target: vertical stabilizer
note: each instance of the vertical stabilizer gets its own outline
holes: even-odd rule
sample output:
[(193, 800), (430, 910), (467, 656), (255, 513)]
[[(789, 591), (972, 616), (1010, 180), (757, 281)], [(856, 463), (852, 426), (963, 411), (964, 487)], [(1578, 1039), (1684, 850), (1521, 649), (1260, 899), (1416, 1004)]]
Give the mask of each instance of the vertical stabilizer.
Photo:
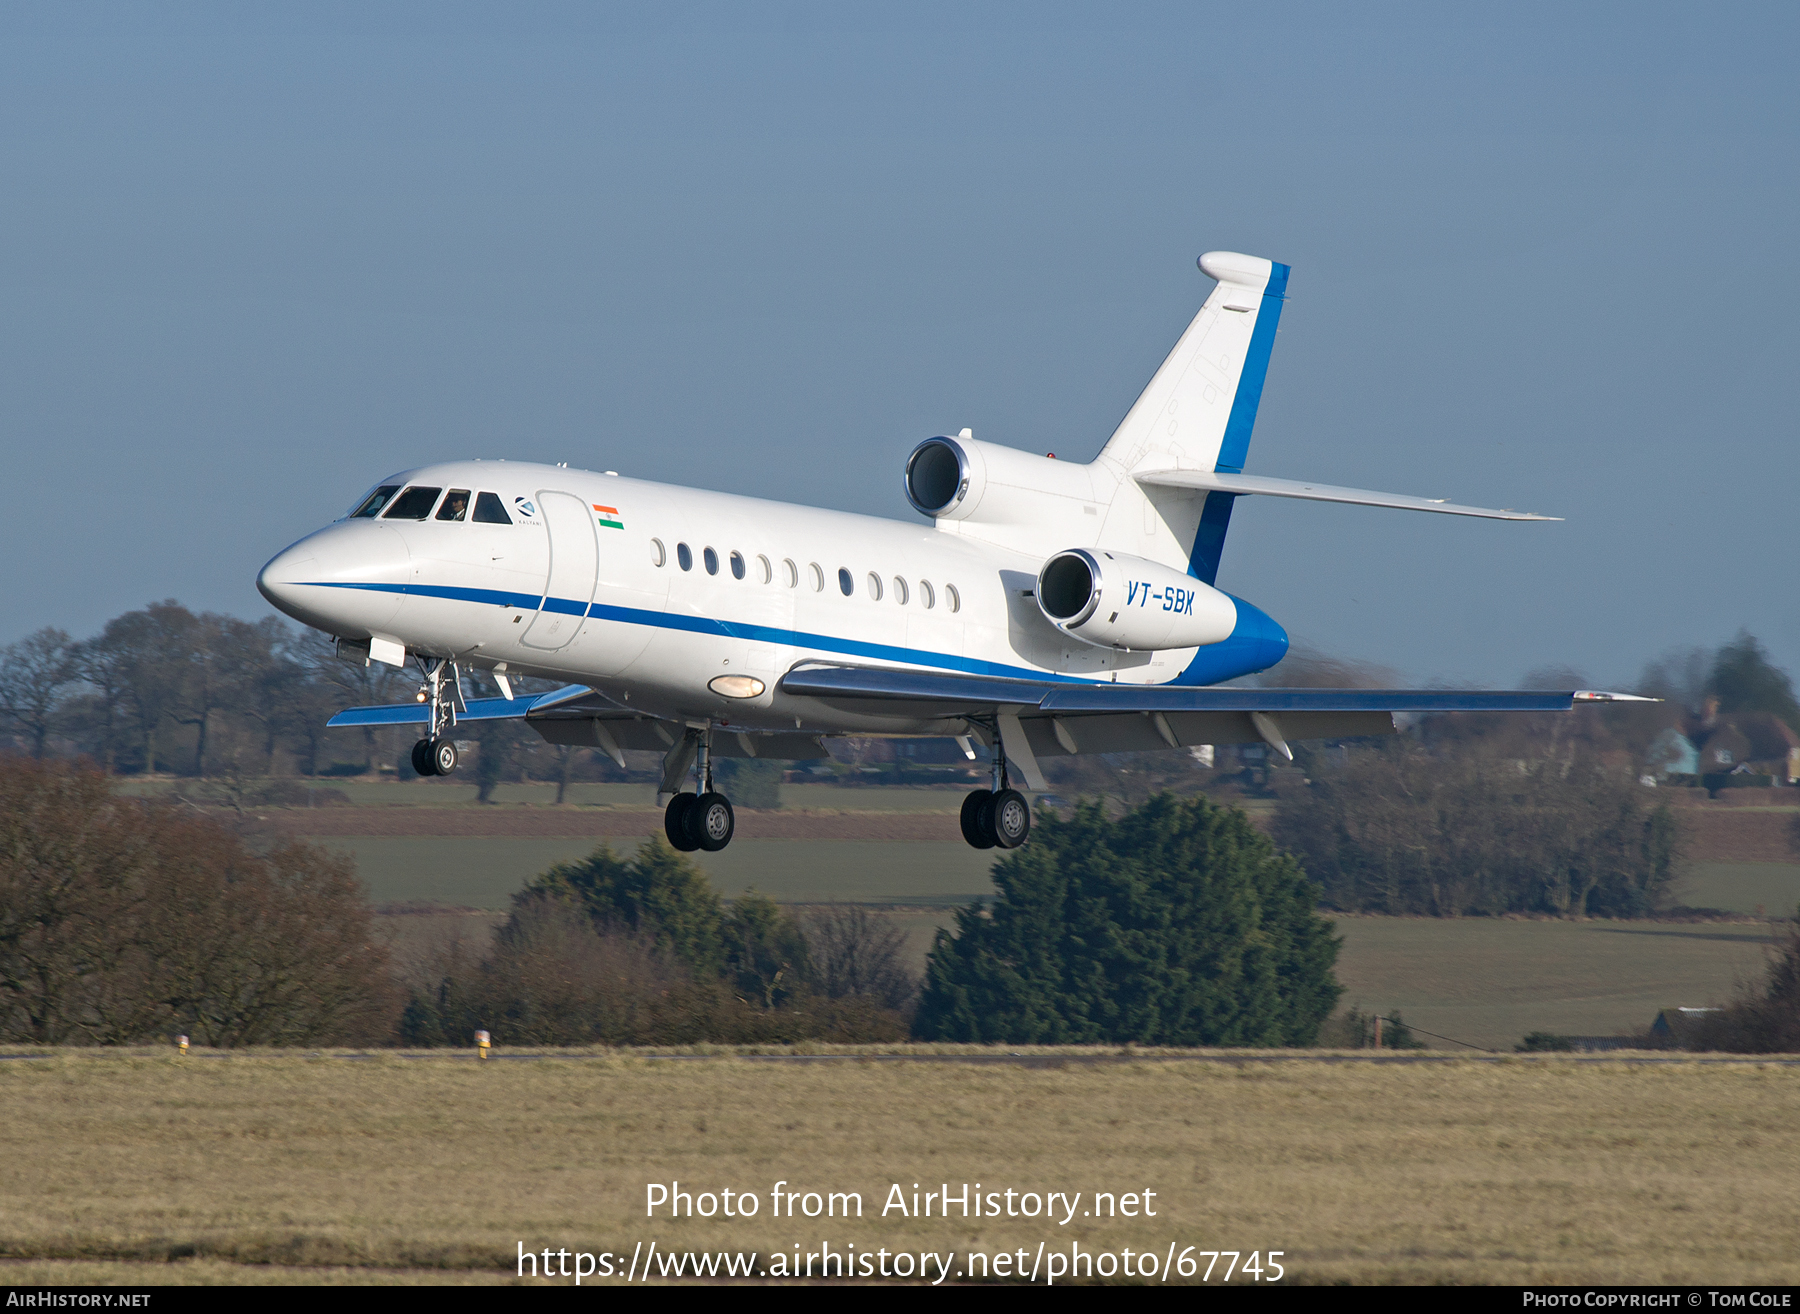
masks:
[[(1201, 270), (1217, 281), (1217, 286), (1105, 446), (1096, 462), (1111, 467), (1122, 483), (1104, 537), (1113, 540), (1141, 532), (1130, 522), (1134, 472), (1173, 469), (1242, 473), (1288, 282), (1289, 267), (1266, 259), (1229, 252), (1209, 252), (1198, 259)], [(1197, 494), (1154, 489), (1137, 491), (1148, 503), (1144, 529), (1156, 528), (1157, 560), (1179, 551), (1190, 574), (1213, 584), (1234, 497), (1223, 493)]]

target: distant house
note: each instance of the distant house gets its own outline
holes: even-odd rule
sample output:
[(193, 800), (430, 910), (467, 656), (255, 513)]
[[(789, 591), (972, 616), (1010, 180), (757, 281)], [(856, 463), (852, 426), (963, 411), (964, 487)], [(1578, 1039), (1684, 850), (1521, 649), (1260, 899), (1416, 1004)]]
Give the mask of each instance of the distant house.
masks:
[[(1716, 700), (1709, 700), (1705, 712), (1686, 726), (1685, 739), (1697, 753), (1697, 767), (1691, 773), (1724, 783), (1722, 778), (1735, 775), (1767, 777), (1772, 783), (1790, 785), (1800, 782), (1800, 735), (1774, 714), (1760, 712), (1723, 715), (1718, 712)], [(1654, 742), (1660, 746), (1674, 731), (1667, 731)]]
[(1655, 776), (1665, 780), (1672, 776), (1697, 776), (1700, 772), (1698, 751), (1693, 742), (1679, 730), (1671, 726), (1662, 731), (1651, 744), (1647, 754), (1647, 761)]
[(1696, 1040), (1700, 1024), (1706, 1015), (1719, 1012), (1718, 1008), (1674, 1007), (1661, 1010), (1650, 1028), (1651, 1035), (1667, 1044), (1686, 1049)]

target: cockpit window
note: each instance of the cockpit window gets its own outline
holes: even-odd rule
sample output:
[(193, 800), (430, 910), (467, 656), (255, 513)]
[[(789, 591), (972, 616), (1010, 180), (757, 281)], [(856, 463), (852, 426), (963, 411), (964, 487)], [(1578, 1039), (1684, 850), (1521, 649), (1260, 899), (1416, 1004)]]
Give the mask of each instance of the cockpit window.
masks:
[(442, 488), (414, 486), (406, 489), (394, 502), (383, 518), (424, 520), (428, 518)]
[(511, 519), (506, 511), (500, 498), (495, 493), (483, 491), (478, 494), (473, 519), (476, 523), (511, 524)]
[(461, 521), (465, 519), (471, 494), (469, 490), (451, 489), (437, 513), (436, 519), (440, 521)]
[(389, 485), (376, 488), (351, 515), (351, 518), (373, 518), (380, 512), (399, 489), (399, 485)]

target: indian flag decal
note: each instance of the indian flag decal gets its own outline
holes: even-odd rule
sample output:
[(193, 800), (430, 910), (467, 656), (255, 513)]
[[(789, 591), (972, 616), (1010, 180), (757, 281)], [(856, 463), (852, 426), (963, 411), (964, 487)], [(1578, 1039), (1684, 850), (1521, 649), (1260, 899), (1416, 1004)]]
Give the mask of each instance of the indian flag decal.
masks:
[(594, 511), (598, 514), (600, 527), (623, 530), (624, 526), (616, 508), (593, 504)]

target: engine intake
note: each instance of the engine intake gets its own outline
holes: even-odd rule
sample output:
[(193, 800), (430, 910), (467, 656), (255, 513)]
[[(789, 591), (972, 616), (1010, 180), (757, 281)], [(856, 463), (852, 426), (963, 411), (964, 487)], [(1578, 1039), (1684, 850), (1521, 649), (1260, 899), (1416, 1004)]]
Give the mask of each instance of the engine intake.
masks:
[(1141, 651), (1193, 648), (1220, 642), (1229, 637), (1237, 625), (1237, 608), (1231, 598), (1198, 580), (1160, 564), (1137, 557), (1098, 550), (1072, 549), (1050, 558), (1040, 570), (1036, 592), (1039, 608), (1048, 620), (1070, 636), (1098, 646)]
[(945, 437), (934, 437), (919, 444), (908, 459), (905, 475), (905, 491), (912, 506), (921, 513), (936, 517), (951, 511), (967, 495), (970, 484), (970, 466), (966, 452), (956, 440)]

